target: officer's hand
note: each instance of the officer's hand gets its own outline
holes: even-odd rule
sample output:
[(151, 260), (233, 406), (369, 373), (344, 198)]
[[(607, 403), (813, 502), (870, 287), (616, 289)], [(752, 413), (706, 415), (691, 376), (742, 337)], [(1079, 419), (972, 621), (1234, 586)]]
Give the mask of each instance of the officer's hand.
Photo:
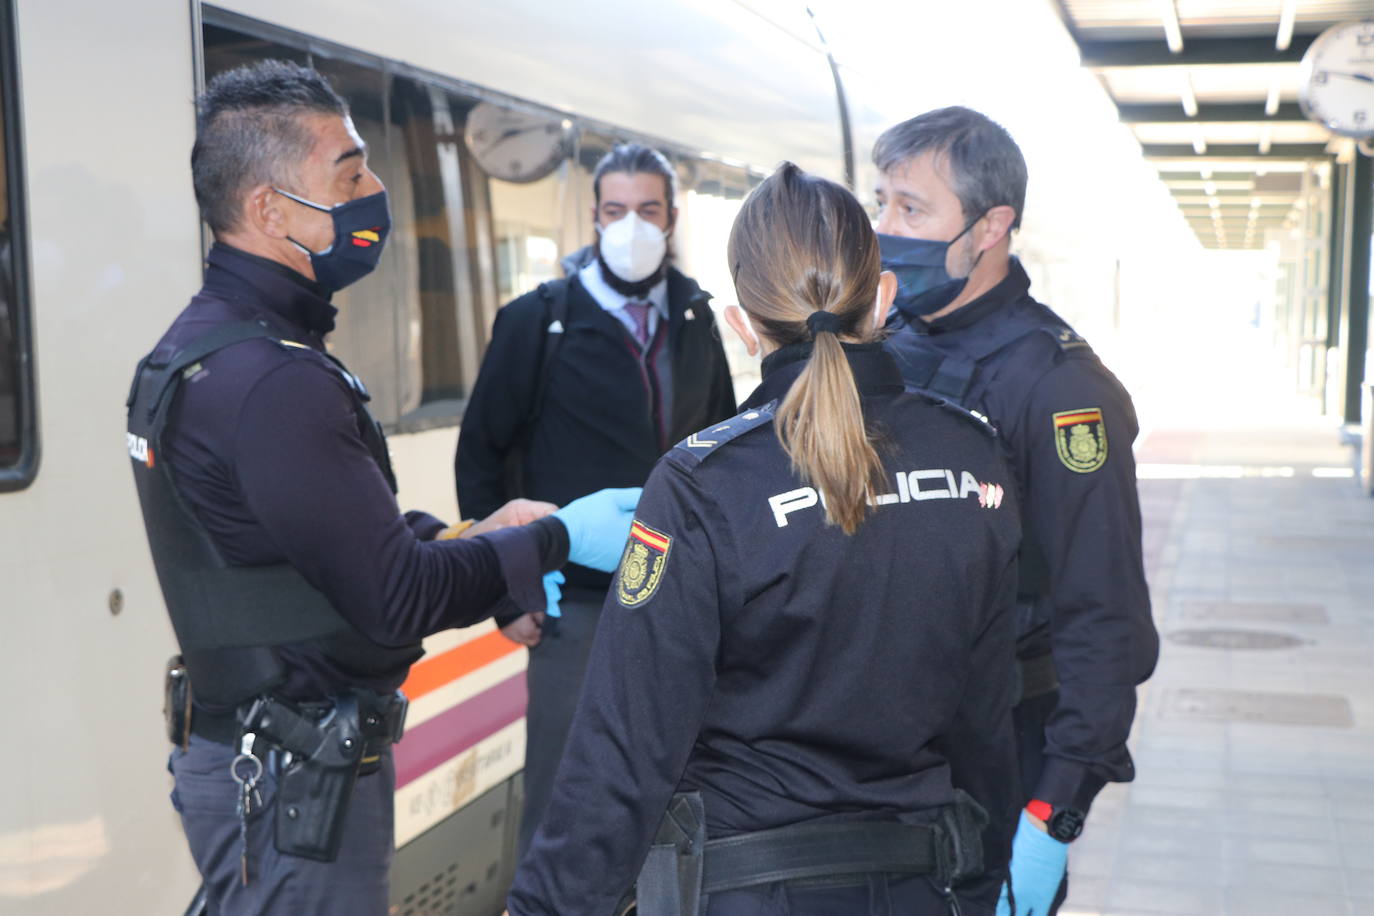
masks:
[(566, 581), (562, 572), (555, 571), (547, 574), (543, 577), (543, 584), (547, 605), (545, 613), (550, 617), (556, 618), (561, 617), (560, 603), (561, 599), (561, 585)]
[(525, 525), (554, 513), (558, 506), (551, 503), (524, 499), (513, 499), (487, 517), (467, 529), (461, 536), (472, 537), (502, 528)]
[(633, 513), (643, 488), (604, 489), (578, 499), (559, 509), (553, 514), (567, 526), (569, 537), (569, 562), (610, 573), (616, 569), (623, 551), (633, 519)]
[(542, 627), (545, 616), (544, 612), (532, 612), (523, 615), (500, 629), (500, 631), (507, 639), (533, 649), (539, 642), (542, 634)]
[(1010, 868), (1010, 882), (1016, 905), (1014, 911), (1009, 904), (1007, 890), (1005, 884), (997, 908), (997, 916), (1041, 916), (1048, 914), (1066, 871), (1068, 845), (1054, 839), (1023, 810), (1013, 844)]

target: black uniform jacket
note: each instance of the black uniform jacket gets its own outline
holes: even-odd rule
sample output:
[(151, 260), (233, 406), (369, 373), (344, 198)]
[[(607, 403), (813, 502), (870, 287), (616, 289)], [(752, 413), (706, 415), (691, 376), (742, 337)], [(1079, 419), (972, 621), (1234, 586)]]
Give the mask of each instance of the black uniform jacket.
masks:
[(519, 870), (508, 902), (510, 914), (606, 914), (634, 880), (665, 807), (674, 791), (701, 791), (710, 838), (812, 821), (865, 817), (927, 822), (962, 787), (988, 811), (987, 876), (975, 893), (994, 903), (1018, 805), (1012, 730), (1015, 557), (1020, 531), (1009, 471), (990, 427), (958, 410), (903, 391), (899, 373), (879, 345), (846, 346), (858, 382), (865, 420), (882, 439), (888, 490), (854, 536), (826, 524), (816, 493), (792, 469), (775, 433), (773, 410), (803, 367), (807, 346), (777, 351), (764, 361), (764, 380), (741, 415), (682, 441), (658, 463), (645, 489), (622, 563), (603, 610), (585, 683), (547, 814)]
[(420, 652), (419, 639), (442, 629), (469, 625), (497, 612), (507, 615), (545, 607), (540, 574), (558, 564), (548, 545), (566, 535), (556, 520), (467, 540), (432, 541), (444, 523), (420, 512), (402, 516), (384, 475), (363, 440), (345, 379), (323, 355), (323, 335), (332, 330), (336, 311), (311, 281), (276, 263), (216, 243), (208, 255), (204, 286), (161, 339), (157, 350), (171, 354), (219, 323), (263, 319), (296, 347), (256, 338), (217, 351), (182, 387), (169, 417), (162, 460), (169, 463), (179, 490), (230, 565), (253, 566), (290, 562), (358, 632), (278, 649), (289, 676), (279, 692), (296, 699), (324, 698), (349, 685), (395, 690)]
[[(731, 378), (707, 293), (686, 276), (671, 268), (668, 275), (669, 319), (667, 345), (670, 349), (673, 415), (661, 430), (652, 414), (651, 379), (642, 366), (636, 344), (622, 324), (595, 301), (574, 276), (551, 282), (549, 286), (567, 285), (568, 317), (555, 362), (550, 369), (546, 395), (522, 463), (523, 493), (507, 493), (505, 461), (510, 450), (516, 447), (534, 403), (548, 321), (546, 302), (537, 290), (515, 299), (499, 311), (479, 375), (466, 408), (455, 462), (458, 499), (464, 516), (483, 516), (515, 495), (562, 504), (602, 488), (642, 486), (656, 462), (670, 444), (707, 425), (730, 417), (736, 410)], [(608, 575), (571, 564), (566, 570), (569, 585), (605, 590), (610, 580)]]
[[(1024, 621), (1018, 653), (1024, 657), (1051, 647), (1061, 686), (1058, 705), (1046, 729), (1046, 762), (1033, 796), (1056, 806), (1074, 806), (1086, 811), (1105, 781), (1130, 781), (1135, 773), (1125, 744), (1135, 712), (1136, 686), (1151, 675), (1159, 649), (1143, 567), (1141, 521), (1132, 446), (1139, 429), (1129, 393), (1064, 321), (1029, 295), (1029, 278), (1014, 258), (1006, 279), (983, 296), (931, 322), (901, 312), (895, 317), (887, 344), (905, 375), (927, 353), (962, 356), (980, 352), (975, 402), (963, 405), (989, 418), (1011, 450), (1021, 495), (1028, 552), (1023, 556), (1022, 599), (1036, 610)], [(1010, 323), (1039, 328), (988, 355), (978, 348)]]

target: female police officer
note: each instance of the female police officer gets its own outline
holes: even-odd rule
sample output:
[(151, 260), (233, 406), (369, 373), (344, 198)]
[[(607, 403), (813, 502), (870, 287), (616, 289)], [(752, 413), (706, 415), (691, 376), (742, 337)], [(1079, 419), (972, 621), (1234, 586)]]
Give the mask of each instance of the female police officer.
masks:
[(510, 916), (609, 914), (637, 877), (639, 915), (993, 912), (1018, 802), (1009, 712), (1014, 693), (1012, 604), (1019, 527), (998, 442), (981, 420), (923, 396), (904, 393), (898, 370), (873, 336), (895, 293), (893, 276), (880, 273), (879, 247), (862, 207), (846, 190), (786, 163), (749, 196), (733, 227), (728, 252), (743, 312), (732, 308), (727, 318), (753, 354), (764, 350), (763, 381), (739, 416), (687, 438), (659, 462), (647, 485), (597, 634), (591, 665), (550, 805), (508, 897)]

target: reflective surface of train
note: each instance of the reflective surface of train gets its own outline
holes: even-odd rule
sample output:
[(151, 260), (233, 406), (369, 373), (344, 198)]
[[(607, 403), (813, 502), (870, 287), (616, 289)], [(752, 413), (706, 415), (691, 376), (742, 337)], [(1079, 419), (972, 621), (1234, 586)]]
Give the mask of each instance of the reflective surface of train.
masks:
[[(463, 404), (499, 304), (559, 272), (559, 258), (592, 240), (590, 169), (614, 142), (635, 138), (664, 150), (681, 176), (678, 265), (723, 297), (733, 296), (722, 253), (730, 221), (748, 189), (784, 157), (839, 181), (861, 170), (879, 123), (836, 92), (840, 80), (802, 3), (607, 1), (585, 4), (329, 0), (127, 0), (118, 4), (0, 0), (0, 583), (0, 686), (8, 700), (8, 749), (0, 758), (0, 914), (182, 913), (198, 881), (171, 805), (160, 707), (163, 663), (176, 650), (148, 553), (124, 446), (123, 401), (134, 365), (198, 287), (204, 246), (189, 175), (194, 95), (214, 73), (267, 56), (312, 63), (347, 97), (374, 169), (389, 187), (397, 226), (378, 272), (335, 298), (341, 312), (331, 346), (373, 390), (373, 408), (389, 429), (403, 505), (457, 520), (451, 463)], [(405, 688), (412, 702), (406, 739), (399, 745), (393, 913), (497, 913), (511, 872), (522, 766), (525, 652), (486, 624), (433, 637)]]

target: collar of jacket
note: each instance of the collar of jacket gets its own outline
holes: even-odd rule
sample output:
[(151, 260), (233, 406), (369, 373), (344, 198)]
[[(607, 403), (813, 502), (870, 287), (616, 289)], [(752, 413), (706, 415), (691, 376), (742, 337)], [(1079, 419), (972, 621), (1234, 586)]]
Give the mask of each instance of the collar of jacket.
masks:
[[(670, 266), (667, 273), (668, 297), (670, 319), (681, 321), (688, 306), (692, 306), (699, 302), (705, 304), (712, 298), (711, 294), (702, 289), (698, 283), (675, 268)], [(709, 318), (709, 315), (695, 314), (697, 319)]]
[(931, 335), (936, 335), (971, 327), (1027, 295), (1030, 281), (1018, 258), (1012, 257), (1009, 261), (1007, 276), (995, 286), (982, 295), (948, 314), (929, 321), (920, 316), (901, 311), (902, 317), (919, 331)]
[[(702, 289), (697, 282), (671, 266), (667, 272), (668, 312), (668, 329), (670, 345), (676, 347), (680, 337), (676, 332), (686, 322), (688, 309), (691, 308), (694, 320), (711, 320), (710, 304), (711, 294)], [(581, 282), (575, 271), (564, 280), (575, 295), (583, 298), (595, 308), (596, 317), (590, 319), (591, 326), (618, 340), (623, 336), (623, 325), (603, 309)]]
[(291, 330), (302, 329), (321, 338), (334, 329), (337, 309), (330, 304), (328, 295), (317, 283), (282, 264), (216, 241), (206, 258), (205, 289), (249, 305), (261, 306), (285, 321)]
[[(861, 397), (883, 394), (894, 394), (904, 391), (904, 384), (896, 363), (879, 342), (857, 344), (841, 342), (841, 346), (848, 361)], [(763, 359), (761, 366), (762, 382), (744, 403), (741, 409), (749, 409), (761, 406), (775, 399), (781, 400), (804, 369), (813, 349), (811, 340), (777, 349)]]

